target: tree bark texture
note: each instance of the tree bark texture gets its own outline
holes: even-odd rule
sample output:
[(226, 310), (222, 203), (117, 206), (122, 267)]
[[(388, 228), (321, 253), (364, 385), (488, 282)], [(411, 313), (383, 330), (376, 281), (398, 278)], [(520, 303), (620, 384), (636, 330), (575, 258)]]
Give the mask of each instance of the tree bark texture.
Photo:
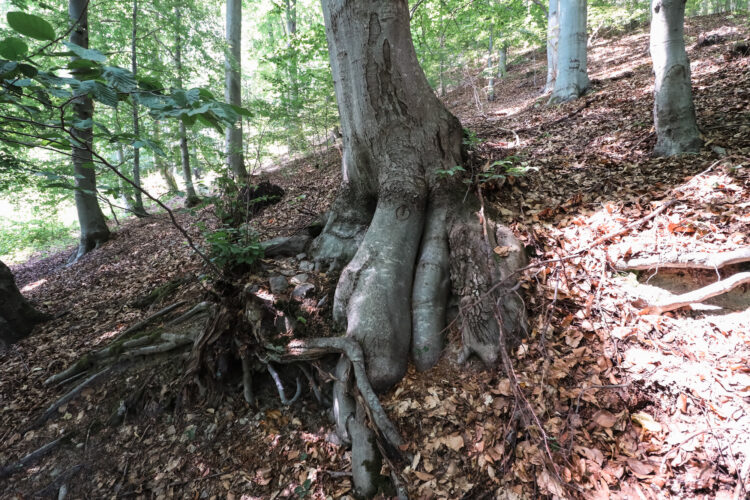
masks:
[(495, 73), (493, 63), (494, 53), (492, 27), (490, 29), (488, 48), (487, 65), (486, 70), (488, 74), (487, 91), (487, 98), (489, 102), (495, 101), (494, 85)]
[[(335, 293), (334, 318), (363, 346), (370, 381), (376, 390), (385, 390), (403, 378), (411, 345), (417, 368), (425, 369), (435, 363), (440, 355), (448, 296), (453, 278), (453, 290), (463, 294), (469, 272), (451, 272), (451, 253), (470, 259), (464, 267), (486, 266), (487, 248), (481, 256), (461, 254), (462, 238), (448, 239), (454, 231), (475, 229), (480, 236), (483, 228), (477, 226), (476, 203), (462, 204), (460, 189), (438, 173), (461, 163), (462, 126), (435, 96), (417, 62), (411, 38), (407, 2), (365, 2), (330, 0), (322, 2), (344, 141), (342, 186), (322, 234), (314, 242), (311, 250), (317, 261), (343, 270)], [(484, 350), (496, 350), (498, 345), (480, 347), (477, 341), (474, 352), (489, 362), (494, 357)], [(479, 290), (470, 290), (477, 299)], [(521, 260), (523, 252), (514, 252)]]
[(548, 21), (547, 30), (547, 77), (544, 92), (550, 92), (554, 90), (555, 82), (557, 71), (558, 47), (560, 31), (559, 18), (559, 4), (560, 0), (549, 0), (549, 6), (547, 16)]
[(684, 42), (684, 28), (685, 0), (651, 0), (651, 19), (650, 50), (655, 74), (654, 101), (654, 120), (657, 137), (654, 153), (659, 156), (669, 156), (689, 152), (696, 152), (700, 150), (702, 143), (696, 120), (696, 115), (691, 92), (691, 76), (690, 65)]
[[(186, 193), (185, 206), (190, 207), (196, 205), (200, 201), (195, 191), (193, 183), (187, 139), (187, 131), (184, 123), (180, 120), (179, 125), (179, 148)], [(175, 45), (175, 61), (177, 77), (176, 86), (181, 89), (183, 87), (182, 70), (182, 41), (181, 34), (182, 26), (181, 22), (182, 16), (180, 7), (176, 5), (175, 10), (176, 30)]]
[[(500, 326), (479, 323), (491, 320), (496, 301), (500, 303), (508, 338), (517, 337), (525, 316), (514, 294), (503, 295), (499, 287), (491, 291), (496, 279), (507, 278), (524, 261), (520, 245), (508, 232), (489, 223), (491, 235), (485, 239), (478, 200), (473, 197), (463, 204), (463, 183), (440, 173), (462, 163), (462, 130), (460, 122), (446, 109), (430, 87), (418, 63), (411, 36), (407, 1), (323, 0), (323, 9), (331, 64), (343, 135), (342, 184), (322, 234), (313, 242), (310, 252), (319, 264), (342, 270), (335, 294), (333, 308), (334, 319), (362, 346), (368, 377), (375, 391), (385, 391), (404, 377), (410, 353), (418, 369), (427, 369), (436, 363), (442, 351), (447, 304), (451, 290), (466, 306), (466, 315), (478, 315), (462, 324), (465, 354), (476, 354), (487, 363), (493, 363), (501, 346), (495, 333)], [(352, 457), (370, 457), (353, 464), (356, 490), (369, 494), (367, 461), (372, 466), (373, 444), (358, 424), (356, 405), (346, 394), (346, 360), (337, 368), (334, 409), (338, 432), (358, 450)], [(491, 240), (514, 249), (508, 257), (498, 257), (487, 244)]]
[(501, 79), (505, 77), (507, 72), (507, 65), (508, 47), (508, 43), (504, 43), (500, 47), (498, 53), (497, 79)]
[(587, 72), (587, 0), (559, 0), (559, 17), (560, 21), (557, 57), (557, 72), (551, 102), (563, 102), (578, 98), (589, 88), (590, 84)]
[(0, 343), (11, 344), (29, 335), (35, 325), (49, 319), (49, 317), (33, 308), (18, 290), (13, 276), (10, 269), (0, 260)]
[[(228, 103), (237, 106), (241, 106), (241, 52), (242, 0), (227, 0), (226, 7), (226, 38), (228, 46), (225, 61), (225, 98)], [(240, 119), (236, 125), (226, 127), (226, 144), (227, 166), (234, 174), (236, 181), (244, 185), (248, 180), (248, 174), (244, 164), (242, 141), (242, 122)]]
[[(78, 251), (72, 257), (73, 262), (109, 239), (110, 233), (97, 199), (97, 192), (95, 176), (95, 167), (92, 160), (93, 132), (92, 127), (86, 128), (73, 128), (73, 135), (84, 147), (73, 147), (73, 164), (75, 176), (75, 199), (81, 234)], [(69, 17), (74, 26), (70, 33), (70, 42), (88, 49), (89, 40), (88, 31), (87, 0), (69, 0)], [(76, 118), (80, 121), (90, 120), (93, 116), (93, 100), (87, 96), (81, 96), (76, 99), (73, 105)]]
[[(141, 184), (140, 159), (140, 148), (134, 146), (133, 151), (133, 182), (137, 188), (134, 191), (134, 203), (133, 208), (135, 216), (143, 217), (148, 215), (143, 205), (143, 198), (140, 190)], [(138, 7), (138, 0), (133, 0), (132, 17), (131, 58), (131, 70), (134, 77), (137, 77), (137, 29)], [(132, 100), (133, 133), (137, 140), (139, 134), (140, 124), (137, 97), (133, 95)]]

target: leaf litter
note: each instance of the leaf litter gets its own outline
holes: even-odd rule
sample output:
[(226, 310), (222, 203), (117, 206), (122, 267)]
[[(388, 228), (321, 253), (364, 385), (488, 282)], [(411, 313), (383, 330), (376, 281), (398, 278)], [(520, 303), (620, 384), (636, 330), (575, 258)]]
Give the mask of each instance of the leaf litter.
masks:
[[(612, 264), (623, 258), (685, 252), (719, 252), (750, 246), (750, 58), (734, 56), (726, 63), (733, 42), (749, 38), (746, 24), (714, 16), (687, 20), (687, 30), (698, 116), (707, 144), (700, 154), (660, 160), (649, 155), (656, 139), (651, 128), (652, 84), (644, 26), (625, 36), (596, 39), (591, 49), (592, 93), (572, 103), (547, 108), (536, 91), (545, 68), (530, 57), (510, 67), (508, 77), (497, 82), (497, 101), (477, 109), (470, 84), (451, 90), (445, 101), (482, 142), (474, 147), (471, 161), (482, 166), (510, 158), (528, 169), (523, 176), (502, 175), (482, 186), (493, 208), (526, 244), (538, 264), (524, 273), (521, 285), (531, 320), (528, 338), (511, 353), (516, 381), (541, 425), (523, 427), (510, 378), (499, 369), (487, 370), (476, 362), (457, 368), (460, 335), (452, 330), (443, 360), (426, 374), (410, 369), (402, 382), (382, 399), (412, 458), (400, 471), (415, 498), (743, 498), (750, 481), (750, 302), (747, 287), (705, 303), (660, 315), (638, 314), (657, 294), (672, 293), (736, 273), (744, 263), (719, 270), (617, 272)], [(260, 395), (257, 409), (244, 404), (240, 389), (230, 388), (216, 400), (183, 407), (178, 396), (179, 363), (166, 359), (88, 387), (38, 429), (28, 425), (64, 391), (42, 385), (44, 379), (160, 308), (180, 300), (198, 302), (206, 293), (201, 266), (161, 215), (124, 223), (113, 241), (67, 269), (62, 255), (14, 268), (20, 286), (41, 308), (58, 316), (27, 339), (0, 354), (0, 464), (10, 464), (64, 434), (61, 444), (4, 481), (6, 496), (28, 497), (66, 482), (73, 497), (341, 498), (351, 494), (350, 452), (339, 444), (322, 407), (308, 396), (286, 409), (271, 390)], [(253, 220), (263, 237), (295, 233), (328, 207), (338, 181), (338, 153), (332, 148), (325, 158), (302, 158), (267, 176), (286, 190), (285, 198)], [(247, 279), (264, 286), (269, 274), (297, 275), (300, 261), (266, 262), (264, 273)], [(316, 288), (313, 303), (331, 295), (336, 283), (321, 273), (307, 271)], [(209, 210), (178, 215), (185, 227), (212, 220)], [(330, 329), (328, 309), (310, 306), (316, 329)], [(705, 46), (696, 42), (732, 22), (722, 42)], [(137, 307), (156, 287), (178, 283), (153, 303)], [(632, 231), (619, 232), (667, 203), (674, 203)], [(138, 395), (134, 412), (124, 403)], [(125, 407), (116, 424), (107, 423)]]

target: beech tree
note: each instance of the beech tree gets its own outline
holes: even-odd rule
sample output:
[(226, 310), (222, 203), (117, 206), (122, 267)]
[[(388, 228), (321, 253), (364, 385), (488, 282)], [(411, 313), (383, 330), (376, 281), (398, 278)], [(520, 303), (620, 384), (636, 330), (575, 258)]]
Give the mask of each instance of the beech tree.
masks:
[[(318, 264), (335, 269), (344, 266), (334, 297), (334, 319), (362, 346), (369, 380), (375, 389), (384, 392), (404, 376), (410, 351), (417, 367), (425, 370), (437, 362), (443, 348), (442, 337), (450, 292), (457, 297), (462, 311), (461, 325), (464, 345), (463, 362), (473, 353), (492, 366), (503, 348), (501, 339), (517, 339), (526, 317), (519, 297), (502, 284), (513, 286), (513, 273), (524, 261), (523, 248), (507, 228), (494, 224), (475, 197), (463, 203), (465, 190), (456, 176), (443, 175), (462, 163), (462, 126), (434, 94), (418, 63), (411, 36), (407, 1), (323, 0), (323, 12), (343, 136), (343, 181), (324, 229), (310, 249)], [(379, 470), (374, 439), (363, 422), (365, 412), (346, 392), (350, 363), (343, 357), (337, 368), (334, 410), (339, 435), (352, 443), (353, 479), (358, 492), (366, 496), (375, 492)], [(504, 258), (492, 251), (497, 246), (509, 250)]]
[(559, 0), (559, 39), (558, 43), (556, 77), (551, 102), (563, 102), (577, 98), (584, 94), (589, 87), (590, 83), (587, 72), (587, 0)]
[[(133, 213), (141, 218), (148, 215), (143, 205), (143, 200), (141, 190), (140, 148), (136, 143), (133, 148), (133, 183), (135, 183)], [(131, 59), (131, 70), (134, 77), (137, 77), (137, 44), (138, 0), (133, 0), (132, 13)], [(139, 136), (140, 124), (137, 95), (132, 95), (132, 106), (133, 132), (137, 141)]]
[[(108, 240), (110, 233), (97, 199), (96, 174), (94, 166), (92, 153), (93, 139), (93, 99), (88, 95), (81, 95), (74, 100), (74, 112), (79, 124), (71, 131), (80, 145), (74, 144), (72, 156), (75, 176), (75, 199), (80, 229), (80, 242), (77, 252), (72, 256), (72, 260), (77, 260), (85, 254)], [(69, 0), (69, 17), (73, 27), (70, 33), (70, 42), (87, 50), (89, 44), (88, 25), (88, 0)], [(72, 72), (75, 77), (79, 70), (74, 69)], [(73, 59), (79, 59), (75, 55)]]
[(558, 49), (560, 25), (559, 24), (559, 6), (560, 0), (549, 0), (549, 4), (547, 14), (547, 38), (546, 42), (547, 52), (547, 77), (544, 92), (549, 92), (554, 90), (555, 82), (557, 74), (557, 69)]
[(35, 325), (49, 319), (48, 316), (38, 311), (22, 296), (17, 287), (10, 269), (0, 260), (0, 343), (11, 344), (27, 336), (32, 330)]
[(685, 0), (652, 0), (651, 4), (652, 16), (650, 38), (650, 50), (655, 74), (654, 97), (654, 121), (657, 137), (657, 142), (654, 151), (656, 155), (665, 156), (698, 151), (702, 144), (696, 120), (696, 115), (691, 92), (691, 69), (684, 42), (684, 30)]
[[(226, 7), (226, 37), (228, 46), (225, 61), (226, 83), (225, 91), (227, 103), (236, 106), (241, 106), (241, 52), (242, 0), (227, 0)], [(248, 182), (248, 174), (244, 164), (242, 140), (242, 123), (240, 119), (235, 126), (227, 127), (226, 132), (226, 153), (228, 166), (233, 173), (237, 182), (244, 184)]]

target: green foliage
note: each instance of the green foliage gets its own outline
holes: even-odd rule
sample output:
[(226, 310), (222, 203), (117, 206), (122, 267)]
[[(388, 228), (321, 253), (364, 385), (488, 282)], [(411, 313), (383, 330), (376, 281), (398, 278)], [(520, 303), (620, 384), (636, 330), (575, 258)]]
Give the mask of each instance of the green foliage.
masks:
[(7, 22), (12, 29), (21, 34), (38, 40), (49, 41), (54, 41), (56, 37), (55, 32), (51, 24), (45, 20), (37, 16), (17, 11), (7, 12)]
[(204, 237), (210, 248), (210, 253), (212, 261), (219, 267), (225, 269), (232, 268), (238, 266), (251, 266), (259, 259), (263, 257), (263, 249), (255, 234), (251, 231), (225, 226), (218, 230), (211, 232), (204, 233)]

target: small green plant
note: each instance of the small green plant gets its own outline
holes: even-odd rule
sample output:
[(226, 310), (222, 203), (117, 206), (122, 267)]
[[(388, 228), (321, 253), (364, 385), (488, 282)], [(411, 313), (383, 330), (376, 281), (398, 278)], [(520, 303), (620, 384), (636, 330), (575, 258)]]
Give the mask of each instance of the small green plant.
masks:
[(304, 481), (304, 483), (296, 487), (294, 491), (297, 496), (303, 498), (309, 495), (311, 491), (311, 486), (312, 484), (309, 478)]
[(463, 145), (469, 149), (474, 148), (483, 142), (483, 140), (479, 138), (475, 132), (471, 130), (463, 128)]
[(254, 232), (231, 227), (224, 227), (218, 230), (204, 234), (205, 240), (209, 244), (211, 257), (212, 261), (218, 266), (222, 268), (229, 268), (237, 266), (248, 266), (253, 264), (259, 259), (263, 257), (263, 249)]
[(465, 170), (461, 165), (456, 165), (448, 169), (441, 169), (436, 171), (438, 178), (442, 178), (453, 177), (458, 173), (465, 172)]

